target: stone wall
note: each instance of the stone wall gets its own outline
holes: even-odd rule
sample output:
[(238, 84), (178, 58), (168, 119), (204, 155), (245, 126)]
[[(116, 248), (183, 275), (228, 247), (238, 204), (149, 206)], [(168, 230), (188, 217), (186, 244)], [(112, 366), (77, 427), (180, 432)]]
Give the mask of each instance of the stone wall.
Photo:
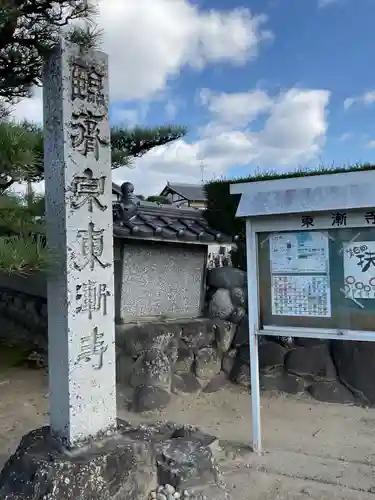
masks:
[[(370, 342), (328, 341), (317, 339), (260, 337), (259, 353), (260, 385), (263, 391), (273, 390), (295, 394), (307, 392), (317, 400), (326, 402), (353, 403), (375, 406), (375, 387), (372, 381), (375, 375), (375, 344)], [(231, 381), (250, 388), (250, 368), (248, 320), (246, 302), (246, 273), (238, 269), (226, 267), (213, 269), (208, 272), (207, 281), (208, 288), (206, 309), (209, 316), (233, 323), (235, 331), (230, 348), (223, 356), (222, 366)]]
[(130, 409), (136, 412), (146, 411), (166, 406), (173, 394), (184, 393), (211, 392), (217, 390), (227, 383), (227, 376), (222, 370), (222, 356), (230, 346), (234, 331), (234, 326), (230, 323), (219, 320), (212, 320), (204, 318), (194, 320), (138, 324), (118, 325), (116, 334), (117, 356), (117, 381), (124, 387), (133, 388), (130, 403)]
[[(250, 390), (250, 371), (246, 284), (246, 273), (234, 268), (224, 267), (210, 270), (207, 277), (207, 289), (205, 310), (208, 317), (189, 320), (157, 321), (146, 323), (130, 323), (116, 326), (117, 364), (117, 382), (131, 392), (131, 406), (135, 412), (166, 406), (174, 394), (215, 391), (230, 383), (238, 384)], [(375, 343), (340, 341), (322, 341), (318, 339), (279, 339), (262, 337), (259, 348), (260, 382), (262, 391), (273, 390), (296, 394), (306, 392), (319, 401), (365, 404), (375, 406), (375, 387), (373, 383), (375, 372)], [(46, 298), (2, 288), (0, 292), (0, 342), (21, 347), (31, 354), (30, 362), (39, 366), (45, 364), (47, 348), (47, 315)]]

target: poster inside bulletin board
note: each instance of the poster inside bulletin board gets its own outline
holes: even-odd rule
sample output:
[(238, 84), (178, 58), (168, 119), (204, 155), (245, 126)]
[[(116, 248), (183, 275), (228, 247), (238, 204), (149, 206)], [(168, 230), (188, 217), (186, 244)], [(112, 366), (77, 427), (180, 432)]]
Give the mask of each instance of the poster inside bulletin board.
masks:
[(261, 324), (271, 326), (311, 327), (367, 330), (374, 330), (375, 318), (375, 228), (348, 228), (270, 233), (260, 233), (258, 240), (258, 252), (260, 291), (260, 302)]

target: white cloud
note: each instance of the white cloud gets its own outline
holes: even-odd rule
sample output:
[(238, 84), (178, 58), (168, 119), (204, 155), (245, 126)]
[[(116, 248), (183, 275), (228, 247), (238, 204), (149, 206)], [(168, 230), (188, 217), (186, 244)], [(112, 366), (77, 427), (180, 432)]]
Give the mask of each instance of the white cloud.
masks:
[(349, 109), (351, 107), (356, 104), (360, 104), (365, 106), (369, 106), (375, 103), (375, 90), (371, 90), (373, 91), (368, 91), (364, 93), (361, 95), (347, 98), (344, 102), (344, 107), (345, 109)]
[[(324, 90), (304, 89), (292, 89), (275, 98), (256, 90), (235, 94), (215, 94), (205, 89), (200, 95), (204, 106), (210, 111), (212, 120), (204, 130), (200, 139), (190, 144), (183, 139), (154, 150), (136, 162), (136, 168), (130, 171), (123, 169), (114, 172), (114, 180), (118, 182), (129, 180), (135, 184), (137, 191), (145, 194), (156, 193), (162, 189), (167, 181), (198, 183), (201, 177), (201, 165), (204, 165), (205, 181), (226, 174), (229, 168), (238, 165), (257, 166), (276, 169), (296, 166), (308, 162), (320, 153), (325, 141), (327, 129), (327, 109), (330, 93)], [(254, 113), (268, 113), (263, 128), (257, 131), (251, 130)], [(247, 122), (243, 112), (239, 112), (241, 105), (227, 106), (229, 102), (238, 104), (242, 101), (244, 109), (247, 102), (253, 103), (257, 95), (259, 106), (250, 106)]]
[(184, 108), (184, 103), (181, 99), (177, 98), (173, 98), (175, 99), (169, 99), (165, 105), (164, 109), (165, 115), (167, 120), (173, 120), (177, 115), (179, 111), (183, 106)]
[[(275, 97), (257, 89), (235, 94), (216, 94), (208, 90), (201, 92), (202, 104), (209, 112), (211, 120), (196, 142), (189, 143), (182, 139), (155, 149), (143, 157), (136, 160), (134, 169), (121, 168), (113, 172), (113, 181), (120, 183), (126, 181), (133, 182), (137, 193), (145, 195), (159, 193), (167, 181), (199, 183), (201, 178), (201, 166), (204, 165), (204, 176), (206, 180), (225, 175), (230, 167), (241, 165), (249, 166), (249, 171), (254, 167), (278, 169), (293, 168), (316, 158), (320, 153), (325, 141), (327, 130), (327, 108), (331, 94), (325, 90), (293, 88)], [(264, 125), (260, 128), (254, 129), (254, 119), (261, 113), (265, 115)], [(241, 111), (248, 109), (247, 115)]]
[[(110, 89), (112, 102), (153, 98), (159, 92), (165, 89), (170, 78), (176, 77), (184, 66), (200, 69), (209, 64), (214, 63), (243, 64), (257, 56), (261, 42), (272, 37), (272, 33), (263, 27), (268, 19), (264, 15), (253, 16), (249, 10), (244, 8), (227, 11), (201, 11), (188, 0), (99, 0), (99, 12), (97, 21), (104, 34), (102, 41), (103, 48), (109, 55)], [(25, 118), (41, 122), (42, 118), (41, 91), (37, 89), (37, 93), (33, 99), (26, 99), (16, 106), (14, 116), (21, 119)]]
[(370, 141), (366, 144), (367, 149), (368, 148), (374, 149), (375, 147), (375, 140), (372, 140)]
[(272, 99), (262, 90), (255, 90), (247, 92), (229, 94), (227, 93), (214, 94), (207, 89), (202, 89), (200, 93), (201, 103), (206, 106), (217, 124), (223, 126), (233, 125), (238, 126), (245, 126), (270, 108), (272, 104)]
[[(115, 119), (132, 125), (142, 115), (135, 103), (148, 105), (151, 99), (164, 94), (166, 101), (165, 112), (172, 117), (178, 102), (168, 101), (168, 80), (177, 76), (183, 67), (188, 66), (198, 70), (213, 63), (242, 64), (256, 56), (261, 42), (273, 36), (264, 27), (266, 20), (264, 16), (253, 17), (248, 9), (201, 11), (188, 0), (100, 0), (99, 24), (104, 30), (103, 49), (110, 55), (110, 84), (112, 101), (121, 101), (123, 106), (114, 108)], [(158, 148), (136, 161), (135, 170), (121, 169), (114, 171), (113, 177), (116, 182), (129, 180), (135, 184), (136, 193), (155, 194), (169, 181), (200, 182), (202, 163), (206, 180), (226, 174), (229, 167), (237, 165), (282, 167), (308, 161), (320, 152), (326, 133), (326, 110), (329, 99), (329, 91), (293, 89), (275, 97), (257, 87), (241, 93), (217, 93), (206, 89), (200, 93), (200, 102), (209, 117), (209, 123), (199, 131), (198, 139), (191, 143), (181, 139), (169, 145)], [(38, 120), (41, 116), (41, 90), (35, 98), (23, 101), (15, 109), (15, 117)], [(255, 129), (254, 122), (261, 116), (264, 120), (264, 125)]]

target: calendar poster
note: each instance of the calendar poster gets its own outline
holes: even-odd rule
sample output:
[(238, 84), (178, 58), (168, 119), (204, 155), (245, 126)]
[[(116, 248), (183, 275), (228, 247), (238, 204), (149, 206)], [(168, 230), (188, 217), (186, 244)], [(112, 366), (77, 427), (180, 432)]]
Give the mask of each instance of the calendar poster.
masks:
[(272, 315), (291, 316), (326, 317), (331, 317), (330, 283), (328, 275), (315, 276), (307, 275), (273, 275), (271, 288), (272, 298)]
[(315, 231), (301, 231), (297, 232), (272, 234), (269, 239), (270, 241), (270, 253), (271, 273), (283, 273), (287, 274), (294, 273), (327, 273), (329, 266), (329, 252), (328, 237), (326, 233)]

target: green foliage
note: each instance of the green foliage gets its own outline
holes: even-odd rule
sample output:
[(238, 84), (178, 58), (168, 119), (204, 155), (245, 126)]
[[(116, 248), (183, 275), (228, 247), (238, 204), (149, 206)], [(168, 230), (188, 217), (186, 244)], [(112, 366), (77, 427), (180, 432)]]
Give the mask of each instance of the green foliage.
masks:
[(121, 166), (131, 166), (133, 159), (142, 156), (152, 149), (156, 147), (164, 145), (176, 140), (186, 135), (186, 128), (181, 126), (173, 126), (167, 125), (165, 126), (150, 128), (143, 128), (137, 127), (133, 129), (126, 129), (116, 126), (111, 128), (112, 162), (112, 168), (117, 168)]
[(366, 163), (340, 167), (325, 167), (321, 166), (313, 170), (303, 169), (299, 169), (293, 172), (279, 173), (275, 171), (259, 172), (255, 175), (244, 178), (226, 179), (222, 179), (209, 182), (204, 186), (207, 198), (207, 209), (205, 213), (206, 220), (211, 226), (220, 231), (233, 237), (238, 236), (237, 246), (237, 250), (232, 252), (232, 260), (234, 265), (242, 269), (246, 269), (245, 223), (244, 219), (236, 218), (235, 216), (238, 205), (240, 199), (240, 195), (231, 195), (229, 191), (230, 184), (265, 181), (280, 179), (310, 176), (358, 171), (375, 170), (375, 165)]
[(64, 32), (68, 37), (72, 29), (72, 38), (80, 36), (81, 45), (84, 41), (88, 45), (92, 30), (86, 30), (85, 38), (83, 35), (84, 29), (75, 27), (67, 28), (75, 20), (91, 22), (96, 12), (96, 8), (90, 0), (26, 0), (0, 0), (0, 97), (10, 102), (21, 97), (27, 97), (32, 86), (41, 84), (41, 76), (44, 58)]
[(44, 208), (43, 197), (29, 193), (26, 197), (11, 193), (4, 194), (0, 196), (0, 271), (6, 273), (28, 274), (31, 271), (48, 269), (52, 262), (51, 254), (46, 250), (44, 233), (45, 229), (43, 217)]
[[(0, 194), (17, 182), (30, 180), (34, 182), (42, 180), (44, 176), (43, 158), (44, 154), (43, 129), (39, 125), (25, 121), (21, 123), (0, 120)], [(185, 127), (170, 126), (166, 125), (158, 128), (144, 128), (129, 129), (117, 127), (113, 127), (111, 131), (111, 140), (112, 168), (117, 168), (125, 166), (131, 166), (134, 157), (140, 157), (155, 147), (163, 145), (182, 137), (186, 132)]]
[(18, 124), (11, 122), (4, 121), (0, 123), (0, 193), (7, 189), (15, 182), (20, 182), (29, 179), (38, 181), (41, 177), (42, 160), (40, 146), (41, 136), (37, 134), (29, 124)]
[[(31, 182), (42, 180), (44, 176), (43, 161), (44, 150), (42, 129), (38, 125), (26, 122), (19, 124), (9, 121), (0, 121), (0, 271), (11, 273), (26, 273), (32, 270), (41, 270), (49, 266), (51, 259), (46, 250), (43, 236), (44, 230), (44, 197), (35, 195), (32, 190), (28, 189), (26, 196), (22, 198), (6, 191), (16, 182), (28, 182), (30, 188)], [(166, 126), (153, 129), (145, 129), (137, 128), (133, 130), (121, 129), (117, 127), (113, 130), (112, 159), (112, 168), (131, 164), (132, 158), (142, 156), (154, 147), (163, 145), (183, 136), (187, 131), (182, 127), (173, 127)]]

